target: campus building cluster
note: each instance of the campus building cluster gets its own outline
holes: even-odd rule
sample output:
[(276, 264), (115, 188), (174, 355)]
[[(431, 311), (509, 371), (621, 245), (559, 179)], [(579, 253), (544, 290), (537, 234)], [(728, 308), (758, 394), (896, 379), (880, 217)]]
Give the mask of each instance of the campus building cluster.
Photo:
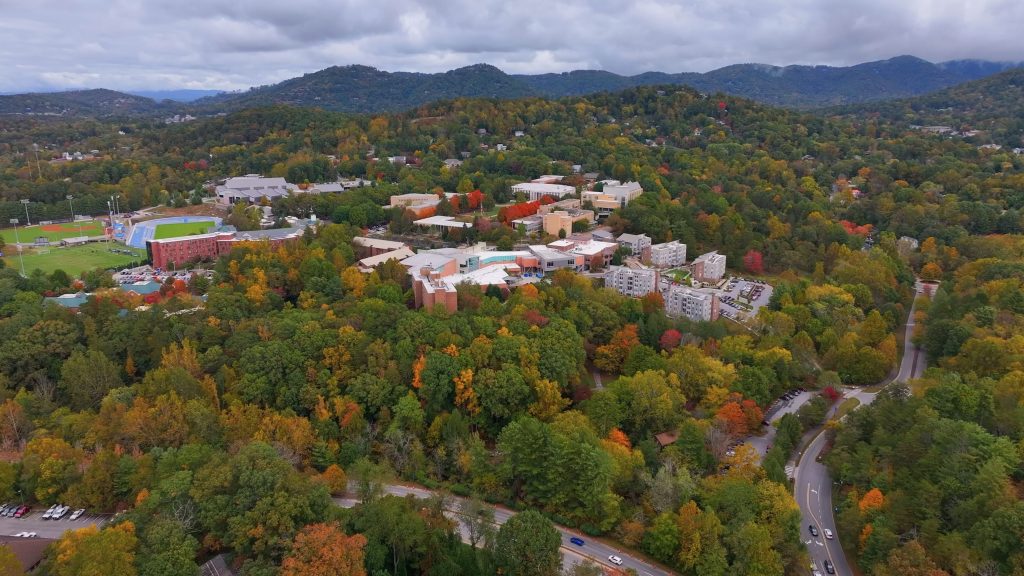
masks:
[(695, 259), (691, 267), (692, 273), (695, 279), (700, 282), (709, 284), (721, 281), (725, 273), (726, 267), (726, 256), (713, 251), (703, 254)]

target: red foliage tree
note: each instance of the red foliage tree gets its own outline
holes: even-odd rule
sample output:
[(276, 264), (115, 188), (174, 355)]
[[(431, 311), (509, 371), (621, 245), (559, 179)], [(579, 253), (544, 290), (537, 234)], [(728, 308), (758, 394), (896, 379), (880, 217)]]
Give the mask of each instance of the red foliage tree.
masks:
[(839, 392), (834, 389), (836, 388), (829, 386), (822, 390), (821, 395), (831, 403), (836, 402), (841, 396)]
[(515, 204), (501, 208), (498, 213), (498, 220), (507, 224), (514, 220), (535, 214), (539, 210), (540, 202), (535, 201)]
[(662, 350), (670, 351), (678, 347), (681, 342), (682, 335), (677, 329), (667, 329), (662, 335), (659, 340), (659, 345)]
[(484, 195), (479, 189), (474, 190), (467, 195), (468, 205), (469, 203), (469, 209), (474, 210), (480, 207), (483, 201)]
[(756, 250), (750, 250), (744, 255), (743, 260), (744, 268), (749, 272), (753, 274), (763, 274), (764, 271), (763, 266), (763, 257), (762, 253)]
[(747, 421), (747, 417), (739, 403), (731, 401), (726, 403), (720, 408), (716, 414), (716, 419), (722, 422), (727, 432), (734, 437), (739, 437), (745, 435), (748, 429)]

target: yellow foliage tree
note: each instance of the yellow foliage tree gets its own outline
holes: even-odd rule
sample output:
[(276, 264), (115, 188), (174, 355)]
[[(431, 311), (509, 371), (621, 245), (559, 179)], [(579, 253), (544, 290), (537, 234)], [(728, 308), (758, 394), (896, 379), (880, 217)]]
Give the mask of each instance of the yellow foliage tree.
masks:
[(528, 413), (543, 421), (550, 422), (567, 407), (570, 401), (562, 396), (560, 388), (557, 383), (547, 379), (539, 379), (534, 382), (534, 388), (537, 400), (528, 407)]
[(342, 468), (335, 464), (330, 464), (321, 475), (321, 479), (327, 487), (330, 493), (334, 496), (344, 495), (347, 490), (347, 476)]
[(455, 404), (471, 415), (475, 415), (479, 413), (480, 409), (477, 395), (472, 385), (474, 373), (472, 369), (467, 368), (460, 371), (458, 375), (453, 378), (455, 386)]

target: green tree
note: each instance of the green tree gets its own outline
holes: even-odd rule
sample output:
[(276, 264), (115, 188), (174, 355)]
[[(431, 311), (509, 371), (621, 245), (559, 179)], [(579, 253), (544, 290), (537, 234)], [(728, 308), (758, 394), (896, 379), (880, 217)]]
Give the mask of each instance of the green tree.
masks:
[(561, 539), (552, 522), (536, 511), (530, 510), (515, 515), (501, 526), (495, 539), (495, 556), (498, 564), (509, 576), (553, 576), (559, 574), (561, 562), (559, 551)]
[(139, 576), (194, 576), (200, 573), (199, 567), (195, 561), (198, 544), (195, 538), (185, 532), (179, 523), (161, 518), (149, 525), (143, 532), (136, 561)]

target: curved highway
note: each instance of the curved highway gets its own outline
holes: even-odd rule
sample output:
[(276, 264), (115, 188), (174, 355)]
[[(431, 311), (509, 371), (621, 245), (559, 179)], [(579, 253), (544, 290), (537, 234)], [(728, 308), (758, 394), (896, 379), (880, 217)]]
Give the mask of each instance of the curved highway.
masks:
[[(805, 449), (794, 471), (794, 494), (802, 514), (801, 531), (802, 539), (806, 545), (815, 570), (826, 575), (825, 560), (831, 563), (837, 576), (854, 576), (838, 539), (827, 539), (823, 530), (828, 529), (835, 535), (836, 525), (833, 514), (834, 508), (832, 501), (832, 480), (826, 467), (818, 459), (826, 443), (826, 435), (819, 432)], [(899, 370), (895, 377), (885, 382), (883, 387), (893, 383), (921, 377), (927, 365), (923, 352), (912, 343), (915, 304), (921, 290), (918, 285), (908, 317), (904, 332), (904, 351)], [(878, 394), (854, 388), (845, 395), (860, 401), (858, 407), (870, 404)], [(812, 524), (818, 530), (818, 537), (813, 537), (809, 529)]]

